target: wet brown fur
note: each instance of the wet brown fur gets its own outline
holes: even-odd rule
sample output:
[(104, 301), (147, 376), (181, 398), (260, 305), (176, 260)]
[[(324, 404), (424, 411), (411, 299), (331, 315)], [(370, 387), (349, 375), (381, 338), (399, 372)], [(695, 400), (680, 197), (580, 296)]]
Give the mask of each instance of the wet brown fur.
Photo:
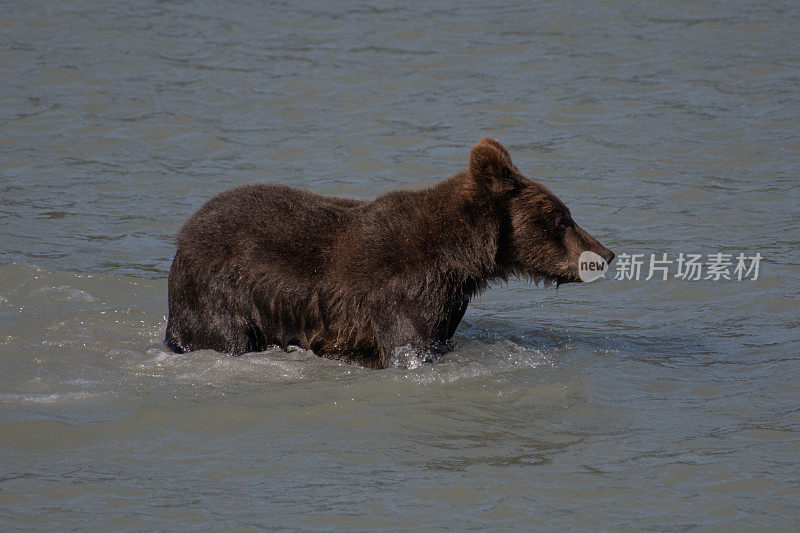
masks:
[(279, 185), (249, 185), (224, 192), (203, 205), (179, 231), (177, 252), (169, 275), (169, 314), (166, 342), (178, 352), (209, 348), (233, 354), (264, 350), (271, 345), (298, 345), (326, 357), (357, 362), (367, 367), (382, 368), (390, 364), (394, 349), (407, 345), (419, 350), (438, 349), (452, 336), (472, 297), (492, 281), (522, 275), (537, 281), (564, 283), (577, 280), (578, 255), (589, 249), (611, 261), (613, 254), (574, 223), (566, 206), (547, 188), (523, 176), (513, 164), (507, 150), (495, 139), (484, 138), (471, 149), (468, 168), (426, 190), (392, 192), (370, 201), (327, 197)]

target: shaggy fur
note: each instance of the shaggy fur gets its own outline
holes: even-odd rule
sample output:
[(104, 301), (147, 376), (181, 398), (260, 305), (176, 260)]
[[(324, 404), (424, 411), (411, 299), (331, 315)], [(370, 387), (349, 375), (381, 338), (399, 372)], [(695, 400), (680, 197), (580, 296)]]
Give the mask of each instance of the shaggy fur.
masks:
[(264, 350), (271, 345), (298, 345), (326, 357), (353, 361), (374, 369), (389, 366), (394, 349), (408, 345), (418, 350), (438, 349), (452, 337), (467, 308), (470, 299), (491, 281), (517, 276), (558, 283), (578, 281), (578, 257), (583, 250), (592, 250), (610, 262), (615, 255), (574, 223), (566, 206), (544, 186), (523, 176), (512, 163), (508, 151), (496, 140), (484, 138), (472, 148), (467, 169), (426, 190), (393, 192), (369, 201), (327, 197), (279, 185), (249, 185), (225, 192), (207, 202), (179, 231), (177, 252), (169, 274), (169, 316), (166, 335), (167, 345), (180, 352), (208, 348), (233, 354)]

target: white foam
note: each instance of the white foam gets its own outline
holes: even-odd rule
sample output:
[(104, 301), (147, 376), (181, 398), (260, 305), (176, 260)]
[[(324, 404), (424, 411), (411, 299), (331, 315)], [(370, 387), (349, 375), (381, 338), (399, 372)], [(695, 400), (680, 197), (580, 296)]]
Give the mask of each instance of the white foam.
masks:
[(419, 384), (448, 383), (506, 372), (520, 368), (532, 368), (552, 364), (552, 357), (544, 350), (525, 347), (502, 337), (498, 334), (480, 330), (478, 335), (463, 339), (464, 346), (435, 357), (432, 362), (423, 355), (405, 347), (396, 351), (397, 361), (394, 366), (404, 370), (402, 373), (390, 373), (394, 380), (408, 380)]
[(22, 403), (51, 404), (75, 401), (83, 401), (99, 397), (104, 393), (92, 393), (84, 391), (76, 391), (74, 392), (50, 393), (38, 393), (34, 394), (18, 393), (6, 393), (0, 394), (0, 403)]
[(258, 354), (251, 354), (238, 357), (221, 356), (210, 364), (207, 360), (190, 365), (195, 367), (179, 374), (176, 379), (181, 382), (194, 382), (205, 383), (209, 385), (221, 385), (238, 382), (242, 380), (270, 382), (291, 382), (301, 380), (304, 375), (302, 363), (276, 358), (277, 353), (268, 353), (264, 355)]
[(37, 292), (45, 294), (54, 293), (64, 297), (70, 301), (89, 303), (97, 301), (97, 298), (85, 291), (73, 288), (67, 285), (61, 285), (63, 286), (49, 287), (45, 287), (38, 290)]

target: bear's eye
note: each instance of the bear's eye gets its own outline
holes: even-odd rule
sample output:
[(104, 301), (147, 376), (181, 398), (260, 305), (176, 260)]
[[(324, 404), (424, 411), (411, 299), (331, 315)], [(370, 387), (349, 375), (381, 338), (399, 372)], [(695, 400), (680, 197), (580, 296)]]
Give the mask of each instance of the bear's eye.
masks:
[(572, 222), (571, 217), (568, 215), (562, 215), (561, 217), (560, 215), (556, 221), (556, 225), (561, 229), (564, 229), (570, 226)]

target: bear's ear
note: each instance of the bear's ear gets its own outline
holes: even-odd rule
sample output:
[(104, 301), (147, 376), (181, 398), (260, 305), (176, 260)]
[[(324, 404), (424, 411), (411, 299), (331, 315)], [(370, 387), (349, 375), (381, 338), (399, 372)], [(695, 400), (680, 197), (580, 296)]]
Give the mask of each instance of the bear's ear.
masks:
[(514, 177), (517, 171), (511, 160), (509, 153), (498, 140), (485, 137), (472, 147), (470, 154), (468, 171), (472, 180), (478, 187), (493, 193), (497, 193), (507, 191), (513, 187)]

